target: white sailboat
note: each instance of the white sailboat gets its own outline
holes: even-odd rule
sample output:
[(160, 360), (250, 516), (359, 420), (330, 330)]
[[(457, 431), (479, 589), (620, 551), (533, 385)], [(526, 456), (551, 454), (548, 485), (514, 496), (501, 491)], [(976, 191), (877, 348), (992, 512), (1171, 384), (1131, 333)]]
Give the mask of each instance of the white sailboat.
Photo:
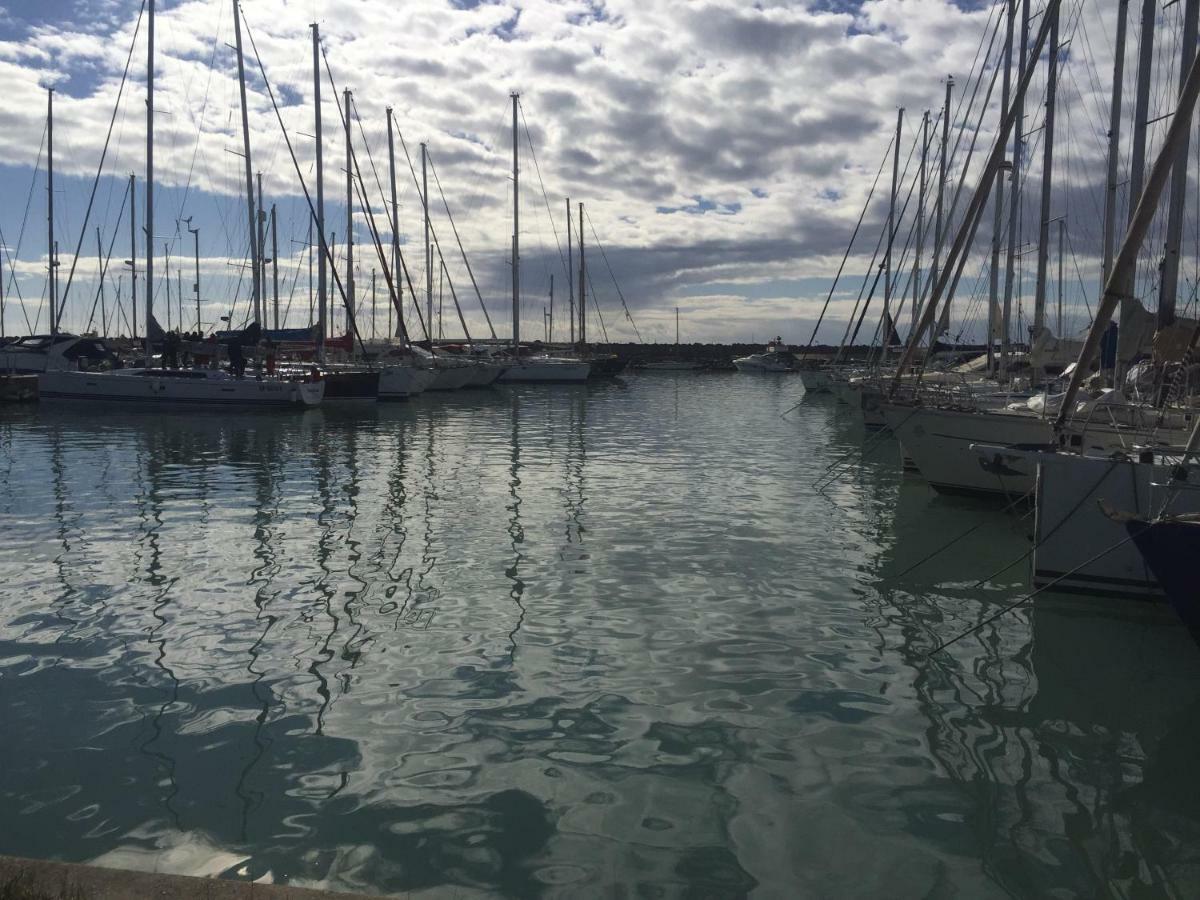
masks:
[(506, 361), (507, 369), (497, 378), (497, 383), (552, 383), (557, 382), (582, 383), (586, 381), (592, 366), (585, 360), (553, 357), (546, 355), (522, 356), (520, 341), (520, 268), (519, 233), (518, 93), (512, 92), (513, 200), (514, 224), (512, 240), (512, 358)]
[[(319, 405), (323, 398), (325, 385), (322, 381), (295, 381), (271, 376), (241, 377), (213, 369), (128, 369), (100, 372), (74, 371), (48, 371), (38, 375), (40, 400), (132, 405), (162, 404), (186, 406), (306, 408)], [(154, 96), (155, 57), (154, 48), (155, 1), (147, 0), (148, 61), (147, 66), (146, 250), (145, 276), (146, 290), (146, 360), (151, 358), (151, 335), (160, 331), (153, 313), (153, 250), (150, 236), (154, 234), (153, 202)], [(234, 20), (240, 76), (243, 67), (238, 6), (234, 4)], [(255, 302), (258, 307), (260, 286), (255, 282)], [(248, 149), (249, 137), (246, 133), (244, 140)]]

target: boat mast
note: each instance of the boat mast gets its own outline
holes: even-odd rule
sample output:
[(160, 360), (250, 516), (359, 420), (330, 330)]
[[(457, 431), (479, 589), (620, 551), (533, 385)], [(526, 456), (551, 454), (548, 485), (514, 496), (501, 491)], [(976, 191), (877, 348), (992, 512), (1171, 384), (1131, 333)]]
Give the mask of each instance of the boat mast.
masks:
[(1057, 279), (1058, 283), (1057, 296), (1057, 306), (1056, 333), (1061, 336), (1063, 332), (1063, 290), (1064, 284), (1063, 273), (1065, 217), (1059, 217), (1058, 222), (1058, 266)]
[(1044, 123), (1042, 186), (1034, 313), (1031, 340), (1041, 333), (1045, 323), (1050, 234), (1050, 207), (1052, 184), (1052, 173), (1058, 53), (1059, 14), (1056, 9), (1051, 15), (1048, 54), (1046, 109)]
[[(951, 115), (951, 98), (954, 81), (952, 76), (947, 78), (945, 92), (945, 102), (942, 117), (942, 136), (939, 165), (938, 190), (935, 214), (935, 237), (929, 277), (930, 293), (938, 278), (940, 255), (948, 223), (943, 221), (943, 212), (949, 141), (949, 123)], [(989, 366), (992, 360), (992, 351), (989, 345)]]
[[(969, 201), (962, 223), (951, 244), (946, 259), (946, 268), (940, 272), (929, 301), (923, 310), (915, 333), (909, 337), (898, 367), (891, 379), (888, 396), (893, 396), (905, 372), (912, 363), (918, 344), (926, 329), (933, 325), (947, 291), (953, 270), (964, 262), (962, 255), (975, 234), (996, 177), (1002, 166), (1005, 146), (1017, 120), (1017, 108), (1015, 102), (1013, 108), (1005, 111), (1000, 121), (996, 136), (996, 141), (985, 162), (981, 178)], [(1015, 91), (1015, 100), (1019, 102), (1027, 91), (1032, 74), (1032, 70), (1022, 74)], [(1033, 56), (1039, 56), (1046, 38), (1048, 22), (1043, 22), (1036, 36)], [(1061, 5), (1061, 0), (1048, 0), (1047, 9)]]
[(107, 328), (107, 321), (106, 298), (104, 280), (104, 276), (105, 270), (100, 226), (96, 226), (97, 250), (97, 258), (99, 277), (99, 297), (101, 313), (100, 337), (106, 336)]
[(191, 228), (192, 217), (188, 217), (185, 221), (189, 231), (194, 237), (195, 282), (193, 287), (196, 301), (197, 329), (197, 333), (202, 335), (203, 331), (201, 317), (200, 269), (199, 256), (199, 237), (200, 227)]
[(130, 231), (130, 259), (125, 262), (131, 269), (131, 317), (130, 322), (131, 338), (136, 339), (137, 310), (136, 301), (137, 296), (136, 285), (137, 260), (136, 229), (135, 174), (131, 173), (129, 177), (130, 207), (129, 225)]
[[(317, 23), (311, 23), (314, 91), (316, 194), (316, 224), (318, 252), (317, 304), (318, 308), (318, 328), (316, 346), (317, 361), (325, 362), (325, 342), (328, 326), (327, 280), (326, 259), (324, 244), (325, 229), (321, 89), (319, 43), (319, 27)], [(313, 245), (310, 240), (310, 261)]]
[[(999, 286), (1000, 280), (1000, 256), (1003, 239), (1003, 213), (1005, 186), (1002, 179), (998, 178), (994, 187), (992, 249), (992, 261), (989, 285), (988, 332), (987, 338), (988, 372), (995, 372), (995, 351), (993, 342), (1000, 330)], [(1010, 97), (1016, 0), (1011, 0), (1007, 17), (1001, 99), (1001, 110), (1008, 110)]]
[[(1188, 150), (1190, 139), (1190, 129), (1181, 138), (1181, 147), (1173, 167), (1168, 213), (1165, 254), (1163, 264), (1158, 307), (1157, 326), (1162, 329), (1174, 324), (1180, 260), (1180, 254), (1187, 183)], [(1186, 0), (1180, 51), (1180, 89), (1181, 93), (1186, 80), (1189, 64), (1196, 54), (1198, 15), (1200, 11), (1200, 0)]]
[[(1024, 94), (1015, 99), (1014, 120), (1010, 182), (1010, 194), (1006, 267), (1001, 326), (1001, 370), (1006, 373), (1009, 367), (1011, 351), (1011, 318), (1015, 276), (1015, 260), (1020, 192), (1020, 178), (1023, 142), (1022, 130), (1024, 117)], [(1027, 66), (1027, 51), (1029, 16), (1029, 0), (1025, 0), (1021, 5), (1021, 20), (1020, 43), (1018, 58), (1018, 78), (1023, 81)], [(1015, 17), (1018, 0), (1012, 0), (1010, 16)]]
[(352, 95), (350, 89), (344, 89), (343, 95), (345, 131), (346, 171), (346, 250), (345, 254), (346, 266), (346, 308), (350, 330), (356, 330), (356, 309), (353, 258), (353, 216), (354, 210), (353, 187), (353, 168), (351, 138), (351, 101)]
[(264, 230), (266, 217), (264, 207), (262, 185), (262, 175), (260, 171), (257, 175), (256, 234), (256, 240), (258, 264), (258, 276), (260, 288), (260, 300), (255, 312), (256, 320), (261, 324), (264, 320), (264, 312), (265, 304), (261, 295), (265, 293), (266, 267)]
[(572, 347), (575, 343), (575, 303), (574, 280), (572, 235), (573, 231), (570, 200), (568, 196), (566, 200), (566, 211), (568, 255), (567, 268), (569, 291), (569, 299), (570, 341)]
[(1179, 150), (1187, 145), (1197, 99), (1200, 94), (1200, 57), (1194, 57), (1188, 67), (1185, 81), (1165, 139), (1136, 204), (1134, 213), (1113, 265), (1113, 270), (1105, 286), (1090, 329), (1061, 402), (1053, 427), (1059, 432), (1073, 409), (1075, 399), (1097, 353), (1104, 333), (1122, 295), (1121, 291), (1149, 230), (1174, 163), (1185, 158)]
[(51, 335), (58, 335), (59, 326), (57, 304), (56, 257), (56, 243), (54, 233), (54, 194), (53, 171), (53, 105), (54, 87), (49, 87), (48, 92), (47, 119), (47, 176), (48, 272), (49, 320)]
[(511, 93), (512, 105), (512, 139), (513, 161), (512, 171), (513, 185), (513, 224), (512, 247), (512, 338), (515, 358), (519, 361), (519, 318), (520, 264), (519, 247), (519, 177), (518, 154), (518, 104), (519, 94), (515, 91)]
[(1110, 127), (1108, 137), (1107, 177), (1102, 243), (1102, 283), (1106, 283), (1111, 272), (1112, 265), (1118, 185), (1119, 153), (1119, 143), (1122, 106), (1124, 61), (1129, 0), (1119, 0), (1114, 57), (1113, 84), (1110, 113)]
[[(241, 32), (239, 0), (233, 0), (233, 11), (241, 112), (246, 193), (248, 213), (248, 236), (251, 246), (252, 292), (254, 318), (256, 322), (261, 322), (261, 297), (260, 264), (257, 242), (255, 238), (256, 230), (256, 216), (254, 187), (251, 158), (251, 151), (243, 52)], [(147, 284), (151, 285), (148, 273)]]
[[(427, 143), (421, 142), (422, 190), (424, 241), (423, 248), (426, 279), (427, 321), (430, 325), (430, 340), (432, 341), (433, 305), (432, 284), (432, 251), (430, 237), (430, 225), (428, 195), (427, 166)], [(514, 149), (515, 147), (515, 131), (514, 133)]]
[(147, 111), (146, 161), (145, 266), (146, 302), (145, 367), (149, 369), (151, 361), (151, 336), (153, 317), (153, 197), (154, 99), (154, 34), (155, 0), (148, 0), (147, 5), (148, 22)]
[(280, 330), (280, 316), (278, 266), (277, 214), (276, 205), (273, 201), (270, 217), (270, 227), (272, 238), (272, 257), (273, 303), (273, 317), (274, 329)]
[[(395, 169), (394, 139), (392, 125), (393, 110), (389, 106), (386, 111), (387, 115), (389, 174), (391, 201), (391, 249), (392, 283), (394, 283), (396, 296), (394, 300), (397, 318), (396, 336), (402, 336), (404, 331), (401, 295), (402, 297), (402, 283), (399, 272), (398, 208)], [(391, 304), (389, 306), (389, 339), (392, 335)]]
[(893, 147), (893, 165), (887, 224), (887, 234), (884, 264), (884, 286), (883, 311), (884, 333), (882, 337), (882, 348), (881, 359), (885, 360), (893, 326), (891, 315), (892, 259), (894, 239), (896, 231), (895, 210), (899, 177), (899, 156), (904, 110), (902, 106), (898, 111), (895, 141)]
[(679, 313), (679, 307), (675, 306), (675, 321), (676, 329), (675, 342), (677, 349), (680, 343)]
[(578, 202), (578, 232), (580, 265), (579, 274), (579, 335), (581, 344), (586, 344), (586, 276), (585, 247), (583, 223), (584, 211), (583, 202)]
[(916, 325), (920, 300), (920, 283), (921, 261), (924, 237), (927, 153), (929, 144), (929, 112), (925, 110), (922, 121), (922, 147), (919, 171), (919, 192), (916, 221), (915, 249), (912, 285), (913, 296), (910, 312), (912, 328)]

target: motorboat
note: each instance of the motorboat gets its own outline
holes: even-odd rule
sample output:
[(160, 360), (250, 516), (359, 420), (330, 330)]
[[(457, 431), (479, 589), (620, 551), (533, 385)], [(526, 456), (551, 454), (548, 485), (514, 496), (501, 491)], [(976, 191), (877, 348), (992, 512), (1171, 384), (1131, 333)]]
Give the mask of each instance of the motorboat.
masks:
[(38, 375), (39, 400), (45, 402), (81, 402), (101, 404), (199, 406), (249, 408), (311, 408), (322, 404), (326, 386), (324, 380), (294, 380), (276, 376), (254, 376), (238, 377), (225, 371), (204, 368), (182, 369), (160, 369), (133, 368), (102, 372), (78, 371), (54, 371)]
[(796, 371), (797, 367), (796, 357), (788, 347), (783, 342), (781, 337), (777, 337), (767, 345), (764, 352), (734, 359), (733, 363), (739, 372), (762, 373), (783, 373)]

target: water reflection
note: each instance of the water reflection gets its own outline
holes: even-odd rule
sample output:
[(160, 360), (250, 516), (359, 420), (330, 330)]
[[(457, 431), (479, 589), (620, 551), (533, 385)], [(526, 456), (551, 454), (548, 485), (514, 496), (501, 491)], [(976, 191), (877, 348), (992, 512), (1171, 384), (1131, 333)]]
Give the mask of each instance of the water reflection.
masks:
[[(1024, 566), (1001, 569), (1026, 550), (1025, 521), (938, 497), (896, 472), (894, 441), (869, 436), (831, 405), (796, 404), (786, 381), (700, 376), (594, 387), (522, 388), (421, 401), (356, 415), (161, 417), (28, 412), (0, 420), (0, 508), (15, 526), (0, 550), (0, 717), (0, 816), (0, 851), (372, 891), (456, 888), (485, 895), (779, 896), (1195, 893), (1200, 804), (1192, 772), (1200, 665), (1186, 634), (1167, 617), (1095, 603), (1042, 602), (988, 625), (934, 665), (925, 656), (936, 641), (977, 623), (1024, 589)], [(810, 487), (834, 463), (847, 469), (821, 500)]]

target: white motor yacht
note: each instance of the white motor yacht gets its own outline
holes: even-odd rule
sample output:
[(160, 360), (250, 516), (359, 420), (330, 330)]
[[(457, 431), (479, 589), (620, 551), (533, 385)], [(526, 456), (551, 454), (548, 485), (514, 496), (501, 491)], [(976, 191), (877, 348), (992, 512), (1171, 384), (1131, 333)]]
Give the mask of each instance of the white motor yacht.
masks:
[(782, 341), (782, 337), (777, 337), (768, 344), (764, 352), (734, 359), (733, 362), (738, 371), (754, 373), (779, 373), (796, 371), (796, 360), (794, 355), (791, 351)]

